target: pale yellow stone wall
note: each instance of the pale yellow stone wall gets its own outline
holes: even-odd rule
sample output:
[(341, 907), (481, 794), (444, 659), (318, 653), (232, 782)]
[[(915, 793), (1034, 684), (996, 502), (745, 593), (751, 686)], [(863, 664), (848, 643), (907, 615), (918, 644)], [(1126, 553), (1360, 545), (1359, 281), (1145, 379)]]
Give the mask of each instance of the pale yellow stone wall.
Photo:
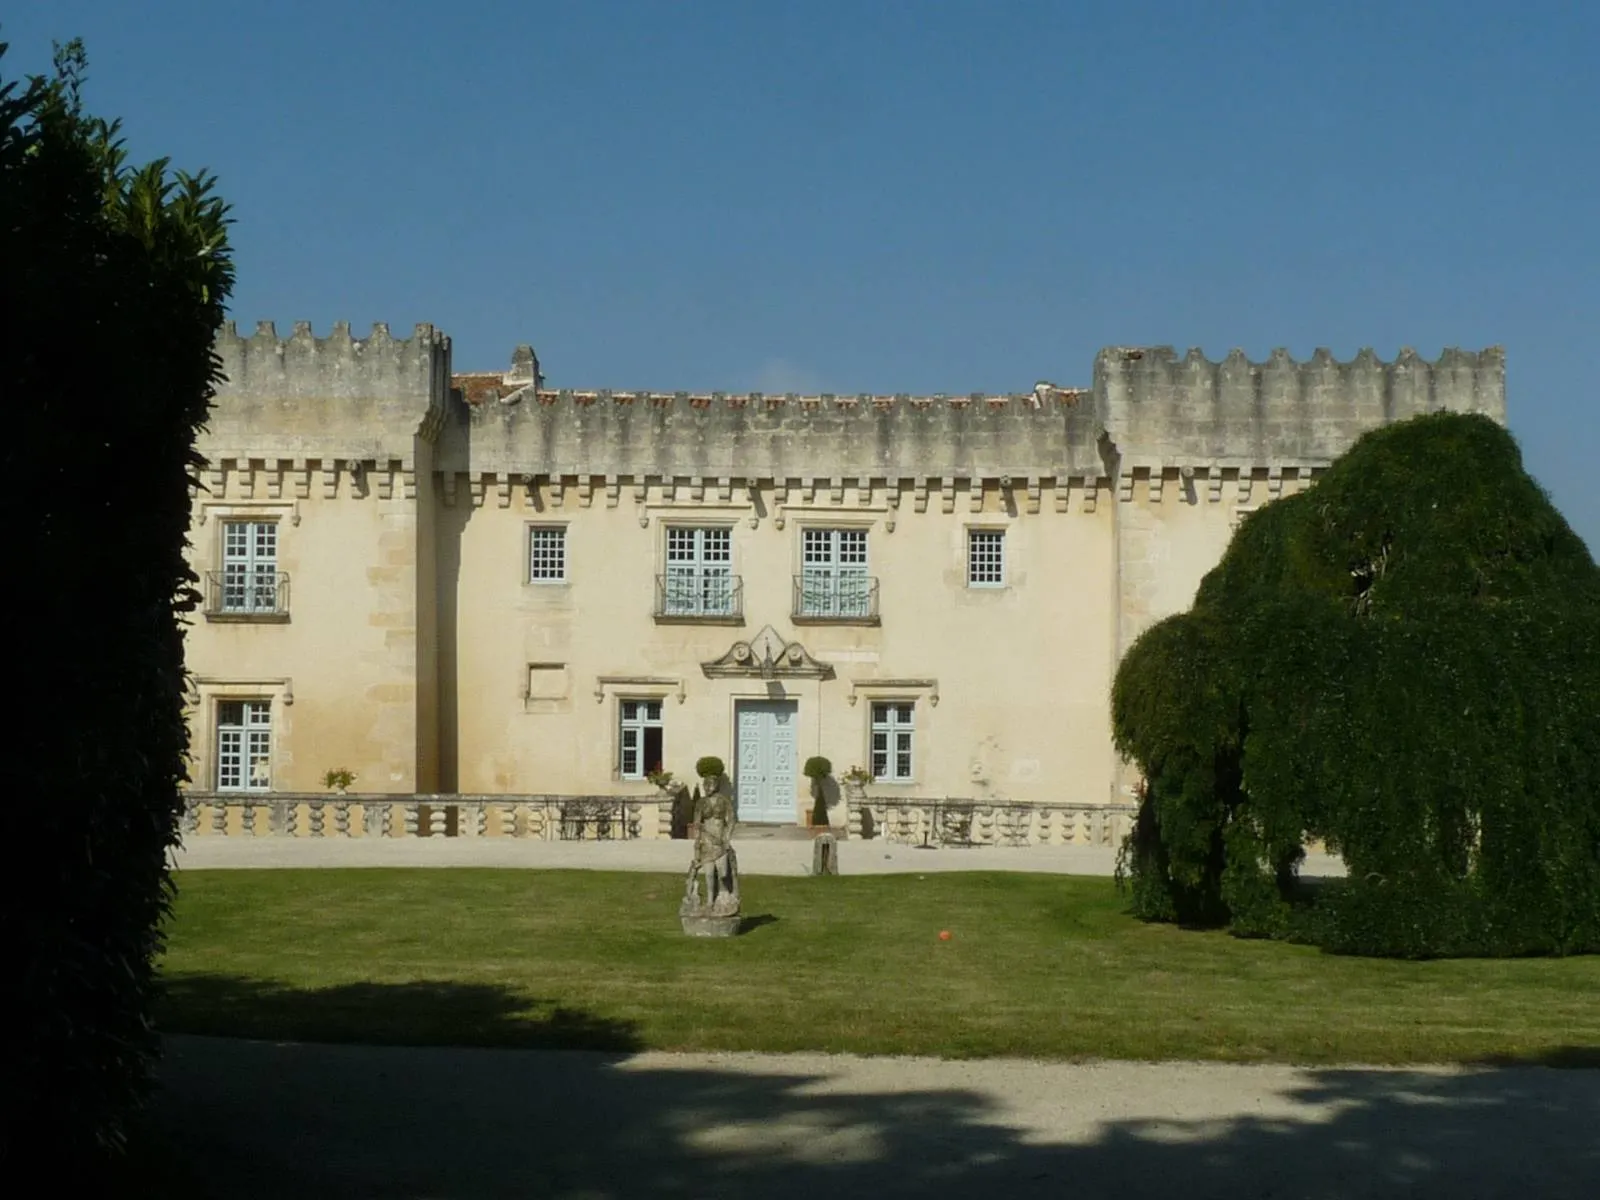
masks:
[[(698, 755), (716, 754), (733, 768), (734, 704), (741, 698), (786, 698), (798, 701), (799, 755), (825, 754), (838, 772), (868, 761), (870, 699), (909, 699), (916, 703), (916, 780), (876, 789), (903, 796), (1102, 803), (1109, 797), (1113, 758), (1104, 710), (1110, 675), (1112, 517), (1105, 499), (1089, 514), (1076, 496), (1071, 511), (1029, 513), (1024, 499), (990, 488), (978, 513), (964, 487), (951, 514), (935, 498), (923, 514), (860, 500), (850, 487), (836, 506), (821, 492), (809, 503), (777, 505), (769, 488), (751, 503), (665, 502), (654, 491), (642, 507), (624, 492), (615, 508), (598, 496), (586, 507), (567, 494), (558, 508), (542, 485), (535, 508), (522, 488), (503, 509), (490, 492), (476, 508), (464, 486), (454, 508), (441, 509), (440, 527), (460, 527), (454, 670), (446, 673), (443, 711), (455, 711), (456, 763), (444, 769), (460, 791), (650, 795), (651, 786), (618, 778), (618, 698), (663, 696), (666, 768), (688, 778)], [(661, 623), (652, 616), (668, 524), (726, 524), (733, 528), (734, 572), (743, 580), (743, 626)], [(870, 572), (880, 580), (879, 626), (797, 624), (791, 620), (792, 578), (800, 569), (801, 530), (808, 525), (867, 528)], [(797, 641), (835, 672), (831, 680), (709, 679), (701, 668), (770, 624), (785, 642)], [(1006, 530), (1007, 587), (969, 590), (965, 582), (966, 529), (972, 525)], [(527, 529), (545, 523), (567, 526), (569, 584), (525, 583)], [(525, 698), (530, 663), (546, 664), (540, 696)], [(938, 686), (874, 686), (872, 680), (933, 680)], [(607, 685), (603, 677), (652, 678), (656, 683)], [(795, 794), (797, 819), (805, 802), (802, 778)]]
[(193, 786), (205, 789), (215, 785), (215, 705), (221, 699), (261, 698), (272, 701), (273, 790), (322, 791), (322, 775), (332, 767), (355, 771), (361, 791), (408, 792), (417, 790), (417, 503), (400, 495), (380, 500), (372, 480), (357, 485), (348, 473), (339, 477), (337, 496), (324, 498), (320, 474), (311, 495), (301, 499), (259, 500), (238, 496), (242, 480), (231, 478), (222, 499), (206, 492), (197, 497), (191, 533), (191, 563), (198, 575), (220, 569), (222, 526), (227, 519), (277, 521), (278, 568), (290, 577), (289, 621), (215, 620), (197, 611), (186, 634), (186, 662), (192, 677), (191, 748)]

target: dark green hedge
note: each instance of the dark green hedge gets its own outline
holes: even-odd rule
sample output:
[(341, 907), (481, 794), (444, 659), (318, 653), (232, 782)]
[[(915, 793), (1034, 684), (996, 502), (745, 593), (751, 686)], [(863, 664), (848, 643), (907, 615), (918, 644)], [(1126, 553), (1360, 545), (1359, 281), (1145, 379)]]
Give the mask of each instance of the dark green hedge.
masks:
[(168, 174), (164, 161), (136, 171), (125, 166), (116, 128), (83, 115), (77, 94), (84, 61), (76, 44), (59, 53), (55, 77), (0, 85), (0, 287), (9, 335), (0, 370), (8, 422), (0, 474), (12, 623), (7, 752), (3, 764), (10, 857), (0, 883), (0, 944), (10, 958), (1, 988), (0, 1154), (10, 1166), (32, 1163), (58, 1184), (118, 1147), (127, 1118), (147, 1087), (155, 1040), (149, 1021), (154, 962), (170, 892), (165, 857), (175, 841), (186, 752), (181, 614), (193, 606), (185, 555), (196, 430), (207, 414), (216, 366), (211, 345), (231, 284), (224, 209), (205, 178)]
[[(1146, 792), (1122, 861), (1135, 912), (1150, 919), (1226, 925), (1242, 935), (1304, 937), (1335, 951), (1408, 957), (1586, 952), (1600, 949), (1600, 574), (1587, 550), (1524, 469), (1511, 435), (1481, 415), (1435, 414), (1368, 433), (1308, 492), (1284, 499), (1247, 518), (1218, 567), (1202, 582), (1193, 611), (1158, 623), (1136, 642), (1120, 667), (1112, 696), (1117, 746), (1145, 772)], [(1350, 876), (1309, 900), (1298, 888), (1295, 870), (1310, 839), (1320, 839), (1345, 858)]]

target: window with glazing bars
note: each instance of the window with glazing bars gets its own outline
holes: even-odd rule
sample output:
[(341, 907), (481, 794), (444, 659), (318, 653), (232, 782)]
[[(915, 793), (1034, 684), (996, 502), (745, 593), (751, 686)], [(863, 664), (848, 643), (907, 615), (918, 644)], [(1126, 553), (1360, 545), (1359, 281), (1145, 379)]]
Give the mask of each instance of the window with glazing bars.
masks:
[(731, 530), (723, 528), (668, 527), (663, 601), (665, 615), (728, 615), (733, 612), (734, 600), (731, 567)]
[(217, 707), (217, 791), (264, 791), (270, 789), (271, 713), (270, 702), (262, 700), (220, 701)]
[(968, 530), (967, 581), (969, 587), (995, 587), (1004, 586), (1005, 580), (1004, 546), (1004, 530)]
[(566, 578), (566, 528), (558, 527), (534, 527), (530, 530), (529, 577), (531, 582), (564, 582)]
[(885, 702), (872, 704), (871, 745), (871, 768), (874, 781), (881, 782), (910, 782), (913, 777), (913, 759), (914, 705), (909, 702)]
[(803, 529), (802, 534), (802, 577), (800, 615), (809, 616), (865, 617), (870, 615), (871, 598), (867, 554), (867, 531), (862, 529)]
[(223, 575), (221, 611), (228, 613), (274, 612), (278, 608), (277, 585), (277, 526), (275, 522), (229, 521), (223, 523)]
[(644, 779), (651, 772), (661, 769), (664, 751), (663, 746), (662, 705), (660, 699), (644, 700), (622, 700), (619, 705), (620, 715), (620, 774), (623, 779)]

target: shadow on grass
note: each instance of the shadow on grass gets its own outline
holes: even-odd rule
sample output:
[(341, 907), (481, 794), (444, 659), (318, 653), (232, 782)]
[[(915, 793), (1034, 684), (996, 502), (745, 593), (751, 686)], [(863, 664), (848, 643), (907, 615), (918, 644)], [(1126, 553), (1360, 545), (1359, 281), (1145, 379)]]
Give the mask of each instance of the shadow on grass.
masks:
[(157, 1014), (157, 1026), (166, 1032), (305, 1042), (330, 1042), (396, 1046), (497, 1046), (527, 1049), (577, 1049), (629, 1053), (641, 1047), (632, 1023), (607, 1019), (528, 997), (499, 986), (438, 981), (345, 984), (323, 988), (300, 988), (265, 980), (217, 974), (167, 976)]
[(600, 1054), (285, 1044), (171, 1037), (154, 1119), (172, 1143), (185, 1147), (189, 1177), (207, 1182), (182, 1196), (329, 1197), (689, 1196), (807, 1198), (818, 1196), (1186, 1197), (1294, 1196), (1320, 1200), (1349, 1197), (1592, 1197), (1600, 1194), (1600, 1073), (1522, 1068), (1440, 1072), (1167, 1067), (1136, 1064), (1049, 1069), (1022, 1063), (999, 1064), (981, 1089), (952, 1079), (984, 1077), (902, 1060), (863, 1065), (817, 1059), (757, 1060), (753, 1065)]
[(740, 935), (748, 934), (764, 926), (777, 923), (780, 919), (774, 914), (761, 914), (742, 918), (739, 930)]

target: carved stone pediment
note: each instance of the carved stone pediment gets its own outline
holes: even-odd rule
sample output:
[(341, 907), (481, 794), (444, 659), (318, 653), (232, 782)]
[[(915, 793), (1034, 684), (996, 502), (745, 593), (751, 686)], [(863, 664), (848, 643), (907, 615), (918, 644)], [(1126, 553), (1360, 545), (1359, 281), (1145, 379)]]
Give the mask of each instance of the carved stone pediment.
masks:
[(815, 660), (799, 641), (787, 642), (768, 624), (748, 641), (736, 641), (719, 659), (701, 664), (705, 675), (710, 678), (738, 677), (768, 679), (801, 678), (828, 679), (834, 676), (833, 665)]

